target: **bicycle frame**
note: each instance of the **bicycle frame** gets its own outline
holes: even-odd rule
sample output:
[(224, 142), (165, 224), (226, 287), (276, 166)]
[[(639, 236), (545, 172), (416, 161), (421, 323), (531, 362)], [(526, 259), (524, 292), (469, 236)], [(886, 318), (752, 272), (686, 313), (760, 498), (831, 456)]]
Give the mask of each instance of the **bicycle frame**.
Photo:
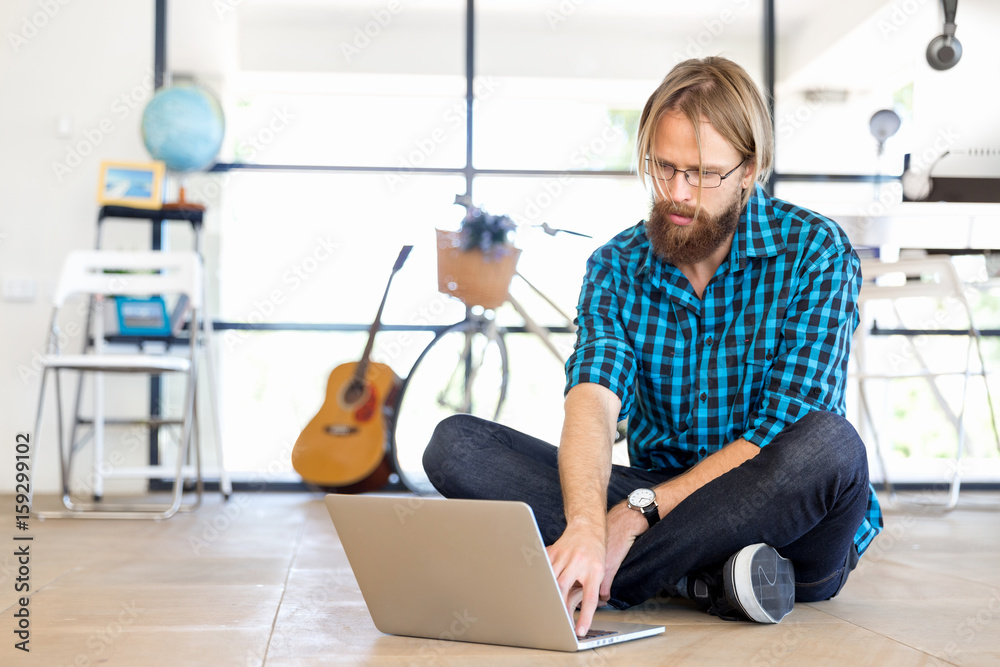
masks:
[[(550, 329), (540, 325), (531, 317), (523, 306), (512, 296), (508, 294), (507, 300), (524, 321), (527, 330), (537, 336), (559, 361), (566, 362), (566, 355), (558, 349), (552, 341)], [(514, 273), (519, 278), (563, 318), (570, 332), (575, 332), (577, 327), (573, 323), (573, 318), (564, 311), (551, 299), (519, 272)]]

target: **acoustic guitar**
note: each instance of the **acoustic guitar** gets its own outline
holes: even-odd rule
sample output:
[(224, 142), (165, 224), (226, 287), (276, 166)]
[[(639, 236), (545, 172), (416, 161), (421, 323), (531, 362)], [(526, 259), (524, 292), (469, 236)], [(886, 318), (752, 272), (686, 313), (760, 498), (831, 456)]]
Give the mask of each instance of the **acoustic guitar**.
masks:
[(374, 321), (369, 330), (368, 340), (360, 361), (339, 365), (329, 375), (325, 400), (319, 411), (301, 432), (293, 448), (291, 458), (293, 467), (306, 482), (348, 493), (377, 490), (386, 484), (393, 469), (391, 458), (386, 456), (396, 398), (400, 380), (388, 365), (370, 361), (374, 338), (380, 326), (382, 313), (393, 277), (399, 271), (413, 247), (404, 245), (395, 262)]

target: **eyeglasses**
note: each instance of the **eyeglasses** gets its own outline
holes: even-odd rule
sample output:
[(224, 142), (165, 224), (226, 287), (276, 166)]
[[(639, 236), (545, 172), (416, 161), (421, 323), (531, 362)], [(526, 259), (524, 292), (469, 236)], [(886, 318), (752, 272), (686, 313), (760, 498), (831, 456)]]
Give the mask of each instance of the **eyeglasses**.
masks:
[[(701, 171), (697, 169), (679, 170), (669, 164), (646, 157), (646, 174), (660, 182), (667, 182), (673, 179), (676, 173), (682, 173), (687, 181), (691, 186), (712, 189), (720, 187), (723, 181), (730, 176), (746, 162), (748, 158), (744, 158), (737, 166), (724, 175), (715, 172)], [(657, 169), (652, 168), (654, 162)]]

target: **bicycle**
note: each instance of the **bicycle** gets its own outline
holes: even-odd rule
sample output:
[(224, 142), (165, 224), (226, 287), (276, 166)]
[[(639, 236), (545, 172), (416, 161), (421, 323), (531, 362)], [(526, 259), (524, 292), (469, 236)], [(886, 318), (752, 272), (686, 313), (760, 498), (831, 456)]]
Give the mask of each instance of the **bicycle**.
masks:
[[(396, 405), (391, 441), (391, 452), (400, 481), (407, 488), (417, 494), (433, 493), (434, 489), (423, 470), (421, 458), (435, 427), (443, 419), (454, 414), (466, 413), (494, 421), (499, 420), (507, 398), (510, 379), (506, 334), (514, 332), (533, 334), (562, 366), (570, 349), (560, 349), (553, 340), (553, 334), (573, 334), (576, 330), (572, 317), (518, 271), (513, 275), (563, 318), (564, 324), (556, 326), (542, 326), (532, 317), (525, 306), (508, 292), (506, 300), (524, 321), (523, 327), (507, 327), (497, 324), (495, 311), (467, 305), (465, 319), (440, 329), (419, 355), (401, 385)], [(583, 236), (587, 235), (552, 228), (545, 224), (539, 225), (550, 237), (562, 232)], [(442, 388), (441, 376), (447, 374), (447, 380)]]

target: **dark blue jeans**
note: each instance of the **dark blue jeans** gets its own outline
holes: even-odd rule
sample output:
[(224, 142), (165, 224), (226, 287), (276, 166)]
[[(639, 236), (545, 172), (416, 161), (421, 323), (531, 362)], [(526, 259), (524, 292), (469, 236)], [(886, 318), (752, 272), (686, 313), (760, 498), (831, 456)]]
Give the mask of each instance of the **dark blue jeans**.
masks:
[[(795, 564), (796, 600), (806, 602), (828, 599), (838, 593), (858, 559), (853, 539), (867, 508), (869, 481), (865, 446), (854, 429), (844, 418), (828, 412), (813, 412), (783, 430), (757, 456), (700, 488), (635, 541), (612, 584), (611, 605), (622, 608), (643, 602), (673, 588), (686, 575), (717, 568), (742, 547), (761, 542), (771, 545)], [(422, 461), (431, 482), (445, 497), (525, 501), (533, 510), (544, 542), (551, 545), (566, 528), (557, 464), (557, 447), (504, 426), (467, 415), (456, 415), (439, 423)], [(678, 473), (654, 472), (614, 465), (611, 473), (607, 501), (609, 509), (637, 488), (658, 485)]]

